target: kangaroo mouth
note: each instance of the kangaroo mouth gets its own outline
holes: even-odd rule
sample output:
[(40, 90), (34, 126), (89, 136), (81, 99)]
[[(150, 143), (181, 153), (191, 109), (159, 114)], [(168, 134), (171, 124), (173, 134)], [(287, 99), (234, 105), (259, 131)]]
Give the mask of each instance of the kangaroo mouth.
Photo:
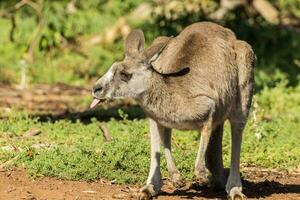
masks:
[(102, 99), (94, 98), (91, 104), (90, 103), (90, 108), (95, 108), (98, 104), (106, 101), (106, 99)]

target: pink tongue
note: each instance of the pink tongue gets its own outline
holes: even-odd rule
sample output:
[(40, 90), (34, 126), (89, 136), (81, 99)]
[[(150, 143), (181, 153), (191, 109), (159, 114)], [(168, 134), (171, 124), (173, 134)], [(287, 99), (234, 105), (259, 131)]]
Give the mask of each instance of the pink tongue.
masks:
[(94, 108), (96, 105), (100, 103), (100, 100), (98, 99), (94, 99), (90, 106), (90, 108)]

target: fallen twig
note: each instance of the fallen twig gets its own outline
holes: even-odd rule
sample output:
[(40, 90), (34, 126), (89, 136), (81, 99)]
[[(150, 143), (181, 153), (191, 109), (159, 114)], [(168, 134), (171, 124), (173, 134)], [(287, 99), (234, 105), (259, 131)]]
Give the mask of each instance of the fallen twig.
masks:
[(4, 138), (9, 145), (15, 150), (13, 151), (20, 152), (20, 148), (18, 148), (18, 147), (14, 145), (13, 141), (9, 138), (9, 135), (8, 137), (5, 133), (4, 136)]
[(101, 123), (100, 122), (99, 127), (101, 130), (103, 134), (103, 136), (106, 142), (107, 141), (108, 143), (108, 141), (112, 141), (110, 140), (112, 139), (109, 131), (106, 124), (105, 123)]
[(93, 190), (86, 190), (81, 192), (91, 194), (96, 194), (97, 192)]
[(40, 130), (36, 128), (33, 128), (29, 130), (24, 133), (24, 137), (28, 137), (27, 138), (39, 135), (40, 133), (41, 135), (41, 130)]

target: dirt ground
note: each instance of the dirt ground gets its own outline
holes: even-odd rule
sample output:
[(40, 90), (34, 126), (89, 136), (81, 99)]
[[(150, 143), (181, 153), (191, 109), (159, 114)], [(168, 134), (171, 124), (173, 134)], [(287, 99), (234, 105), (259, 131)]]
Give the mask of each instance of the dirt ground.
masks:
[[(14, 86), (0, 85), (0, 119), (5, 117), (12, 111), (24, 111), (33, 117), (37, 117), (42, 121), (66, 119), (73, 120), (79, 119), (83, 121), (88, 121), (92, 116), (102, 120), (107, 120), (114, 116), (106, 115), (104, 112), (101, 116), (95, 109), (89, 109), (89, 105), (92, 101), (91, 91), (91, 87), (76, 87), (58, 83), (53, 85), (41, 84), (28, 87), (30, 88), (20, 89)], [(128, 99), (126, 100), (119, 100), (110, 102), (98, 108), (115, 110), (120, 107), (126, 108), (136, 105), (134, 101)], [(134, 117), (138, 117), (141, 115), (133, 116)], [(131, 119), (130, 115), (128, 119)]]
[[(17, 200), (21, 199), (28, 200), (97, 200), (124, 199), (134, 199), (139, 186), (133, 185), (116, 185), (108, 181), (100, 180), (93, 182), (69, 181), (61, 180), (54, 178), (45, 177), (36, 179), (29, 178), (24, 170), (15, 170), (11, 171), (4, 171), (0, 172), (0, 200)], [(269, 199), (274, 200), (295, 199), (300, 199), (300, 173), (293, 173), (269, 171), (267, 170), (250, 169), (244, 171), (244, 178), (243, 182), (245, 195), (250, 199)], [(154, 199), (163, 200), (169, 200), (192, 199), (198, 200), (203, 199), (226, 199), (226, 194), (222, 191), (215, 191), (205, 188), (186, 187), (178, 190), (175, 190), (166, 179), (164, 182), (163, 193)]]
[(0, 111), (3, 115), (3, 113), (8, 112), (12, 109), (17, 110), (25, 110), (29, 112), (44, 114), (60, 114), (72, 112), (76, 112), (82, 109), (75, 104), (78, 102), (74, 102), (78, 97), (87, 96), (91, 96), (90, 88), (76, 87), (63, 84), (56, 84), (50, 85), (44, 84), (40, 84), (23, 89), (19, 89), (16, 87), (5, 85), (0, 85)]

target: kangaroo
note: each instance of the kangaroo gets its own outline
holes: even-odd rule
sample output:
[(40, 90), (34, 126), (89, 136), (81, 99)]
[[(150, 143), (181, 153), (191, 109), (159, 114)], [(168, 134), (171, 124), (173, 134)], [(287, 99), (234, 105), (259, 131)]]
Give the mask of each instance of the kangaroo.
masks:
[[(148, 199), (160, 193), (162, 185), (162, 179), (160, 169), (160, 143), (163, 144), (170, 178), (174, 186), (179, 187), (183, 186), (183, 180), (174, 162), (171, 149), (171, 129), (190, 130), (197, 130), (201, 133), (200, 142), (195, 164), (195, 176), (199, 184), (220, 187), (225, 189), (230, 199), (243, 199), (242, 186), (240, 175), (240, 154), (243, 130), (246, 124), (253, 95), (254, 81), (254, 67), (256, 59), (254, 52), (249, 44), (236, 38), (235, 34), (230, 30), (214, 23), (208, 22), (201, 22), (187, 26), (177, 37), (167, 37), (163, 36), (156, 38), (148, 48), (144, 49), (144, 33), (140, 30), (133, 30), (127, 37), (125, 41), (125, 57), (123, 61), (114, 63), (103, 77), (97, 81), (93, 88), (92, 94), (94, 99), (90, 107), (94, 107), (98, 104), (108, 99), (125, 98), (129, 97), (134, 98), (143, 109), (149, 120), (150, 126), (151, 160), (149, 174), (145, 186), (140, 189), (138, 199)], [(228, 178), (224, 172), (222, 156), (222, 138), (224, 121), (228, 119), (230, 123), (232, 140), (230, 172)]]

